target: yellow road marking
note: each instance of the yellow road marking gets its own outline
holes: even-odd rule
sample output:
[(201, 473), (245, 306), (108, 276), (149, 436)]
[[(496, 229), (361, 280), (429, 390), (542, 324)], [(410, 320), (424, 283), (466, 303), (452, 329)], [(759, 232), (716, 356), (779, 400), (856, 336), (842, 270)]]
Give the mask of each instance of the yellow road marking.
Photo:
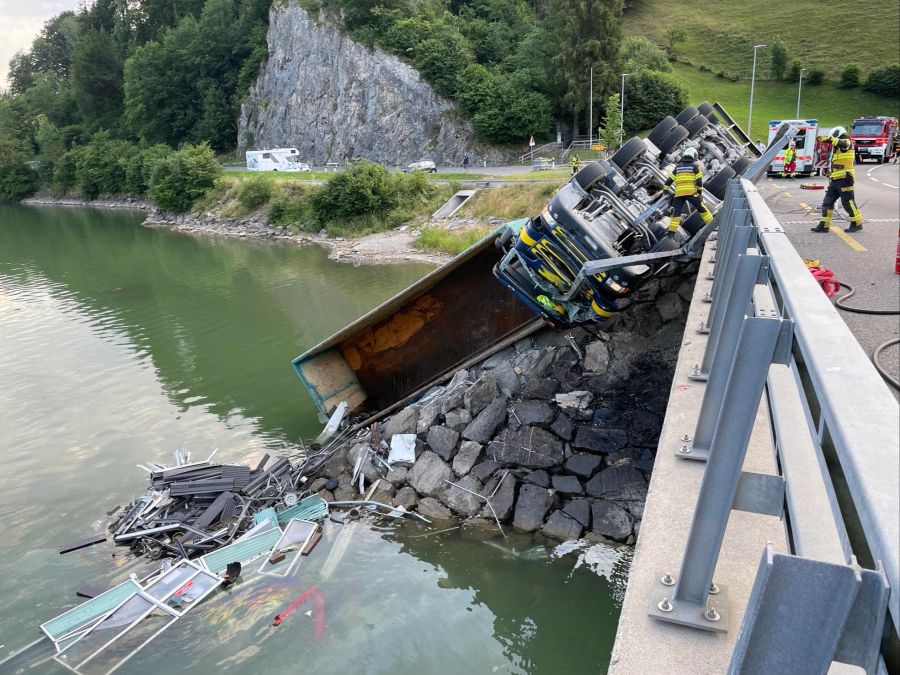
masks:
[(830, 231), (837, 235), (852, 249), (858, 252), (864, 252), (868, 250), (847, 234), (839, 227), (831, 227)]
[(792, 196), (792, 194), (790, 192), (786, 191), (785, 190), (784, 195), (788, 197)]
[[(866, 252), (867, 249), (846, 233), (839, 227), (830, 227), (830, 231), (838, 236), (852, 249), (858, 252)], [(814, 213), (813, 209), (805, 202), (801, 202), (799, 205), (809, 214)]]

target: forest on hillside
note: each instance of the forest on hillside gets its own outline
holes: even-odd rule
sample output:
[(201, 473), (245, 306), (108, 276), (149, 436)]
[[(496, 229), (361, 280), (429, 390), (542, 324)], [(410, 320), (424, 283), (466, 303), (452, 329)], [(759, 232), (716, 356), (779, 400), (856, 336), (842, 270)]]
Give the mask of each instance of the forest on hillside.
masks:
[[(198, 146), (199, 155), (222, 155), (235, 150), (239, 109), (267, 56), (266, 33), (271, 5), (289, 0), (93, 0), (75, 12), (64, 12), (48, 21), (29, 49), (16, 55), (9, 65), (8, 88), (0, 97), (0, 200), (34, 191), (36, 185), (55, 192), (77, 191), (86, 194), (146, 193), (156, 165), (179, 148)], [(437, 92), (456, 102), (483, 140), (522, 148), (531, 135), (540, 143), (561, 133), (565, 141), (587, 135), (589, 101), (593, 101), (593, 136), (618, 139), (617, 115), (620, 74), (625, 72), (625, 133), (648, 128), (665, 115), (678, 113), (687, 102), (687, 92), (671, 74), (671, 64), (686, 37), (683, 27), (672, 24), (662, 46), (641, 36), (623, 37), (623, 14), (645, 11), (650, 0), (297, 0), (309, 11), (343, 19), (343, 28), (356, 40), (395, 55), (413, 65)], [(890, 66), (867, 76), (888, 93), (897, 89), (898, 67)], [(791, 79), (802, 64), (785, 49), (772, 49), (782, 59), (775, 75)], [(859, 68), (850, 63), (845, 74), (850, 86), (862, 85)]]

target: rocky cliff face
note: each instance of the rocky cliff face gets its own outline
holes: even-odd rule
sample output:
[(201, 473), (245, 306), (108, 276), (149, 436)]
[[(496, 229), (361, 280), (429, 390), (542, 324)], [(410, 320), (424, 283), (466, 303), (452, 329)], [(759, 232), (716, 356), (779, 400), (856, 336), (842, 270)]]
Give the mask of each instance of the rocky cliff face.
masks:
[(461, 116), (451, 102), (437, 95), (413, 68), (394, 57), (355, 42), (342, 33), (334, 20), (322, 14), (314, 18), (294, 0), (289, 1), (272, 8), (268, 35), (269, 59), (242, 107), (238, 143), (239, 151), (276, 147), (297, 147), (303, 160), (317, 164), (363, 158), (398, 166), (425, 158), (446, 165), (461, 165), (465, 151), (471, 153), (474, 163), (497, 163), (506, 159), (501, 151), (475, 140), (472, 124)]

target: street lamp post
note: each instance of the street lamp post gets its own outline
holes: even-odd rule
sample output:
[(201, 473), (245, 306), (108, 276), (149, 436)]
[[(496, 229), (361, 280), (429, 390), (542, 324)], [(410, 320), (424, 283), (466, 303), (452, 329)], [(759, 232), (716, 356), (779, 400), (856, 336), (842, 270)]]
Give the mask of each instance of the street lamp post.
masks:
[(622, 145), (624, 124), (624, 113), (625, 91), (624, 87), (625, 85), (625, 78), (630, 74), (622, 72), (621, 77), (620, 111), (620, 126), (618, 136), (620, 146)]
[(804, 68), (801, 68), (799, 75), (798, 95), (797, 104), (796, 119), (800, 119), (800, 106), (802, 86), (802, 78), (803, 74), (808, 69)]
[(752, 122), (752, 111), (755, 77), (755, 73), (757, 57), (757, 49), (764, 48), (768, 45), (762, 44), (759, 45), (754, 45), (753, 50), (753, 63), (751, 80), (750, 99), (749, 103), (748, 120), (747, 128), (746, 132), (748, 136), (752, 136), (751, 124)]
[(590, 152), (592, 145), (593, 113), (592, 115), (593, 95), (593, 67), (590, 68), (589, 85), (589, 139), (588, 152)]

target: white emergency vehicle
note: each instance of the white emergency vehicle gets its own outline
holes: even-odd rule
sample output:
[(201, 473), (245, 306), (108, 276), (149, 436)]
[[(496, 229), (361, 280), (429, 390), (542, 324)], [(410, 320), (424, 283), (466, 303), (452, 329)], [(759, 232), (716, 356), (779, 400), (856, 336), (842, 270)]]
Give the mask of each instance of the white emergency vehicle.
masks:
[[(795, 167), (795, 175), (802, 175), (809, 176), (814, 172), (817, 131), (817, 119), (790, 119), (788, 120), (770, 120), (767, 146), (771, 144), (780, 126), (785, 123), (797, 126), (799, 130), (794, 140), (796, 152)], [(782, 174), (784, 166), (784, 150), (780, 150), (766, 172), (769, 176)]]

